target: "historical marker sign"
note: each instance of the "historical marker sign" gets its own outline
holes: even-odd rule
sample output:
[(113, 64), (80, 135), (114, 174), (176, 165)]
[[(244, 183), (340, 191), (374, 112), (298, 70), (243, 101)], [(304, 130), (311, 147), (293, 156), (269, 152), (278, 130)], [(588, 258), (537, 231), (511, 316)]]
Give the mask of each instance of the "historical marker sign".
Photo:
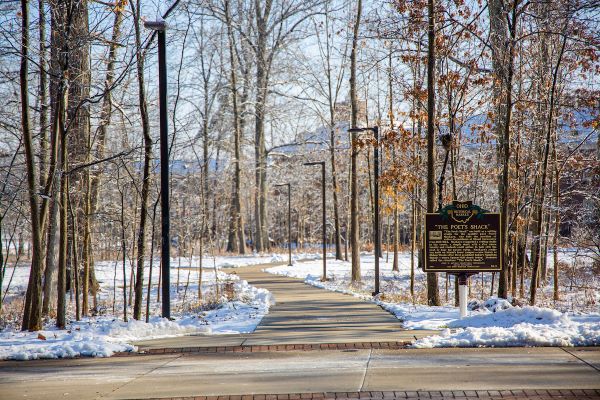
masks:
[(491, 272), (500, 271), (502, 267), (502, 238), (500, 226), (500, 214), (487, 212), (469, 201), (465, 202), (454, 201), (452, 205), (445, 206), (440, 212), (426, 214), (424, 253), (425, 253), (424, 272), (452, 272), (456, 273), (469, 272)]

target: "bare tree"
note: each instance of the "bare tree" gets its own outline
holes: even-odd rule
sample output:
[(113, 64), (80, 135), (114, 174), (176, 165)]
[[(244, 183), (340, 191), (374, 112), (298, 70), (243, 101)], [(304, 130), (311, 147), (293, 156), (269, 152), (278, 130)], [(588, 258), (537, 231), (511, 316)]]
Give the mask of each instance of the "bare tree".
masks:
[(135, 41), (137, 50), (136, 56), (139, 108), (142, 121), (142, 129), (144, 140), (144, 157), (141, 196), (141, 209), (139, 219), (137, 242), (137, 264), (133, 318), (140, 320), (141, 316), (143, 296), (143, 277), (145, 257), (146, 235), (146, 224), (148, 216), (148, 201), (150, 186), (150, 173), (152, 153), (152, 139), (150, 133), (150, 128), (145, 88), (144, 77), (144, 58), (145, 52), (142, 51), (141, 30), (141, 16), (140, 14), (141, 4), (140, 0), (136, 0), (135, 4), (131, 1), (131, 8), (134, 19)]
[(237, 76), (235, 50), (236, 46), (230, 13), (230, 0), (225, 0), (224, 8), (225, 20), (227, 31), (228, 45), (230, 64), (230, 82), (232, 102), (234, 131), (234, 173), (232, 189), (231, 212), (230, 216), (229, 237), (227, 248), (228, 251), (235, 251), (245, 255), (246, 249), (244, 230), (244, 222), (242, 214), (241, 193), (241, 166), (240, 166), (242, 154), (241, 150), (242, 140), (241, 118), (238, 106), (238, 99)]
[[(357, 282), (361, 280), (360, 261), (360, 234), (359, 230), (358, 193), (357, 159), (358, 157), (358, 136), (356, 131), (352, 131), (351, 136), (351, 156), (350, 209), (350, 233), (351, 237), (350, 241), (352, 256), (352, 282)], [(350, 89), (351, 111), (351, 127), (356, 129), (358, 121), (358, 105), (356, 89), (356, 63), (358, 43), (358, 37), (360, 25), (362, 9), (362, 0), (358, 0), (355, 19), (353, 27), (353, 35), (350, 58)]]
[(37, 198), (37, 180), (32, 136), (31, 132), (28, 93), (29, 24), (28, 0), (21, 0), (21, 53), (20, 76), (21, 113), (21, 122), (23, 134), (23, 141), (26, 157), (27, 169), (28, 194), (30, 209), (31, 232), (33, 248), (33, 255), (31, 263), (31, 269), (22, 326), (22, 330), (41, 330), (42, 286), (43, 259), (39, 206)]
[[(434, 0), (428, 0), (428, 44), (427, 67), (427, 212), (434, 212), (435, 204), (435, 102), (435, 7)], [(429, 305), (440, 305), (440, 301), (438, 289), (438, 276), (434, 273), (427, 273), (427, 296)]]

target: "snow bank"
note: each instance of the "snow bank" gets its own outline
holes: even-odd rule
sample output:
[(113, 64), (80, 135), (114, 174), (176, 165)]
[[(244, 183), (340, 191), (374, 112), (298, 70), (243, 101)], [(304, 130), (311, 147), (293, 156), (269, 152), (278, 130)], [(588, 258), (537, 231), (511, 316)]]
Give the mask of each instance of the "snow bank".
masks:
[(429, 306), (417, 304), (403, 303), (396, 303), (384, 302), (377, 300), (373, 301), (387, 311), (391, 313), (401, 320), (404, 328), (408, 329), (427, 330), (437, 330), (446, 325), (457, 318), (458, 312), (457, 307), (445, 306)]
[(0, 333), (0, 359), (26, 360), (48, 358), (71, 358), (81, 356), (108, 357), (117, 352), (135, 351), (135, 347), (125, 343), (112, 343), (106, 335), (89, 330), (57, 330), (53, 331), (47, 330), (36, 332), (6, 332)]
[(506, 300), (491, 298), (486, 301), (483, 307), (470, 316), (462, 319), (457, 319), (446, 324), (447, 328), (458, 328), (454, 330), (446, 329), (438, 336), (431, 336), (419, 340), (412, 345), (417, 348), (446, 347), (482, 347), (541, 346), (600, 346), (600, 314), (589, 314), (582, 318), (578, 317), (571, 318), (568, 314), (548, 308), (527, 306), (523, 307), (512, 307)]
[[(236, 299), (232, 301), (222, 297), (219, 305), (215, 309), (204, 311), (180, 311), (174, 313), (174, 321), (156, 316), (150, 318), (148, 323), (131, 319), (127, 322), (111, 316), (104, 316), (84, 318), (80, 321), (71, 321), (66, 330), (59, 330), (54, 328), (55, 321), (49, 321), (44, 330), (36, 332), (20, 332), (15, 329), (6, 329), (0, 333), (0, 360), (21, 360), (63, 358), (70, 358), (82, 356), (101, 357), (108, 357), (117, 352), (125, 352), (136, 351), (136, 347), (128, 343), (136, 341), (193, 334), (224, 334), (247, 333), (254, 331), (261, 320), (275, 302), (271, 293), (264, 289), (252, 286), (237, 277), (219, 273), (220, 279), (227, 277), (233, 282)], [(172, 290), (172, 304), (182, 303), (176, 290)], [(197, 292), (197, 286), (189, 291), (190, 305), (198, 300), (191, 295)], [(214, 276), (207, 273), (205, 282), (209, 284), (214, 281)], [(208, 290), (203, 285), (203, 293)]]
[(495, 312), (483, 311), (465, 318), (453, 321), (447, 324), (448, 327), (500, 327), (509, 328), (517, 324), (526, 323), (533, 325), (553, 325), (566, 323), (570, 321), (567, 315), (552, 309), (529, 306), (524, 307), (513, 307)]
[(431, 336), (416, 341), (413, 346), (417, 348), (446, 347), (482, 347), (543, 346), (593, 346), (600, 345), (600, 315), (588, 315), (584, 322), (574, 320), (568, 315), (552, 309), (528, 306), (502, 309), (495, 312), (481, 311), (471, 316), (453, 321), (446, 325), (450, 328), (459, 328), (455, 330), (446, 329), (438, 336)]

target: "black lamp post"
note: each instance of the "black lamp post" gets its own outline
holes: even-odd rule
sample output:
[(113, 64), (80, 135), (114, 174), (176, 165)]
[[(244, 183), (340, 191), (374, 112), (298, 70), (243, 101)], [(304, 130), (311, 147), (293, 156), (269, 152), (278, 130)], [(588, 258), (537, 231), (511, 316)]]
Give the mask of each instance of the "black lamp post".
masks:
[(292, 261), (291, 238), (291, 186), (290, 182), (285, 184), (279, 184), (273, 185), (277, 187), (286, 186), (287, 186), (288, 192), (288, 216), (287, 220), (288, 226), (288, 260), (289, 258), (288, 266), (292, 266)]
[(374, 160), (374, 214), (374, 237), (375, 273), (375, 288), (373, 294), (374, 296), (380, 293), (379, 261), (381, 250), (380, 220), (379, 205), (379, 127), (375, 125), (374, 127), (354, 128), (349, 129), (349, 132), (363, 132), (368, 130), (373, 132), (374, 140), (374, 148), (373, 152)]
[(324, 160), (319, 162), (308, 162), (303, 165), (320, 165), (322, 169), (322, 230), (323, 238), (322, 236), (323, 246), (323, 272), (322, 281), (327, 281), (326, 266), (326, 200), (325, 187), (326, 183), (325, 176), (325, 164)]
[(160, 165), (161, 187), (161, 234), (162, 284), (162, 314), (163, 318), (170, 318), (170, 216), (169, 193), (169, 161), (168, 128), (167, 89), (166, 39), (165, 34), (167, 27), (165, 21), (144, 21), (145, 28), (153, 30), (157, 32), (158, 40), (159, 76), (160, 135)]

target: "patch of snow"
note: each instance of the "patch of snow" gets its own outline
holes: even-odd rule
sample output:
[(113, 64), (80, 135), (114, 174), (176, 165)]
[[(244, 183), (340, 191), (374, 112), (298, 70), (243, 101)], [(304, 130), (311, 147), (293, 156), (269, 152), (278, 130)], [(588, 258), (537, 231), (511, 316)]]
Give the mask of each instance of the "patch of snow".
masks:
[(470, 300), (466, 308), (471, 311), (477, 311), (482, 309), (486, 309), (492, 312), (495, 312), (500, 310), (504, 310), (512, 307), (511, 303), (505, 299), (494, 297), (492, 297), (484, 302), (479, 301), (481, 300)]
[(582, 323), (571, 319), (568, 315), (551, 309), (527, 306), (525, 307), (515, 307), (493, 313), (483, 313), (449, 323), (448, 327), (462, 327), (455, 330), (446, 329), (439, 335), (431, 336), (417, 340), (412, 346), (416, 348), (449, 347), (483, 347), (542, 346), (600, 346), (600, 315), (589, 315), (587, 321)]
[[(137, 349), (129, 343), (136, 341), (192, 334), (221, 334), (248, 333), (253, 331), (275, 302), (271, 293), (264, 289), (255, 287), (233, 275), (207, 270), (202, 273), (202, 297), (212, 299), (214, 305), (212, 309), (202, 310), (198, 298), (198, 276), (196, 270), (192, 276), (192, 268), (185, 271), (171, 270), (171, 305), (173, 321), (160, 317), (160, 303), (155, 301), (157, 294), (157, 285), (151, 292), (151, 316), (148, 322), (131, 319), (132, 308), (128, 307), (129, 320), (125, 322), (121, 320), (123, 313), (122, 289), (123, 281), (120, 263), (99, 262), (96, 266), (96, 275), (100, 283), (99, 302), (107, 305), (113, 301), (113, 292), (117, 295), (115, 306), (115, 316), (109, 315), (108, 309), (104, 308), (105, 315), (83, 318), (79, 321), (69, 321), (66, 330), (56, 330), (54, 320), (47, 321), (43, 330), (36, 332), (20, 332), (17, 327), (8, 327), (0, 332), (0, 359), (25, 360), (47, 358), (69, 358), (83, 356), (108, 357), (117, 352), (129, 352)], [(231, 299), (226, 298), (222, 287), (225, 282), (232, 282), (235, 298)], [(20, 269), (16, 286), (26, 285), (28, 267)], [(158, 274), (154, 273), (153, 282), (158, 284)], [(220, 287), (220, 297), (215, 296), (216, 287)], [(149, 269), (146, 267), (145, 276), (148, 277)], [(115, 264), (119, 273), (115, 274)], [(179, 291), (177, 285), (180, 280)]]
[(273, 263), (280, 262), (284, 261), (284, 257), (278, 254), (273, 254), (270, 261), (271, 262)]

